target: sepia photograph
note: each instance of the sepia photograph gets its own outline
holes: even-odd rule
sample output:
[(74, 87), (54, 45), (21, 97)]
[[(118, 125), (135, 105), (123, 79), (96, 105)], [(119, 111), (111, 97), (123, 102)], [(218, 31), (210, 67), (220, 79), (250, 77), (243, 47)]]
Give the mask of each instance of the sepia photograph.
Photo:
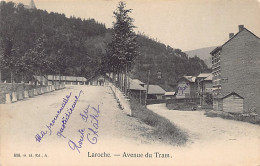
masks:
[(106, 166), (256, 166), (260, 166), (260, 0), (0, 0), (0, 166)]

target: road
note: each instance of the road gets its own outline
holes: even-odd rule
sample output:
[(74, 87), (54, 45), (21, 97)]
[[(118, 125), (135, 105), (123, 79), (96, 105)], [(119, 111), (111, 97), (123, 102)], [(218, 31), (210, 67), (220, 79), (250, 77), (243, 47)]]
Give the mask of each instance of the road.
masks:
[(188, 111), (168, 110), (164, 104), (156, 104), (150, 105), (147, 108), (168, 119), (175, 124), (180, 128), (188, 133), (190, 137), (190, 140), (186, 148), (182, 149), (189, 153), (196, 156), (196, 161), (200, 159), (207, 162), (203, 162), (203, 166), (206, 163), (210, 165), (260, 165), (260, 126), (244, 122), (223, 119), (218, 117), (213, 118), (204, 116), (204, 111)]
[[(0, 105), (0, 165), (5, 166), (7, 162), (11, 165), (73, 165), (86, 165), (87, 162), (91, 165), (100, 165), (100, 163), (110, 165), (115, 165), (115, 162), (124, 162), (126, 166), (133, 161), (140, 161), (140, 158), (131, 158), (123, 157), (123, 153), (133, 153), (160, 152), (161, 148), (163, 152), (172, 153), (171, 148), (166, 149), (162, 147), (169, 147), (149, 138), (149, 132), (152, 128), (146, 125), (132, 117), (126, 115), (120, 110), (111, 90), (110, 87), (86, 86), (69, 86), (64, 89), (31, 98), (11, 104), (4, 104)], [(97, 158), (88, 156), (88, 153), (104, 153), (110, 157), (101, 157)], [(151, 159), (145, 162), (161, 164), (161, 161), (156, 159)], [(15, 152), (21, 155), (26, 154), (26, 157), (14, 157)], [(35, 154), (39, 154), (43, 157), (35, 157)], [(32, 153), (34, 157), (28, 157)], [(74, 105), (73, 111), (70, 110)], [(139, 165), (144, 165), (140, 162)], [(77, 96), (77, 102), (75, 96)]]
[[(64, 89), (31, 98), (11, 104), (0, 104), (0, 166), (12, 165), (18, 166), (59, 165), (65, 166), (76, 165), (177, 165), (183, 165), (187, 166), (194, 165), (253, 165), (259, 158), (260, 147), (259, 140), (259, 126), (257, 126), (246, 123), (225, 120), (218, 118), (206, 118), (202, 112), (188, 112), (168, 111), (161, 105), (152, 105), (148, 107), (166, 117), (188, 132), (191, 137), (187, 145), (178, 147), (165, 144), (151, 138), (149, 134), (153, 128), (144, 124), (138, 120), (125, 114), (120, 110), (111, 90), (109, 87), (87, 86), (69, 86)], [(169, 153), (169, 158), (160, 158), (156, 152), (167, 155), (159, 155), (166, 157)], [(135, 155), (136, 157), (124, 156), (124, 153)], [(152, 154), (151, 158), (144, 157), (146, 153)], [(14, 157), (15, 154), (20, 154), (22, 157)], [(41, 154), (38, 158), (36, 154)], [(26, 153), (26, 157), (22, 156)], [(35, 157), (28, 157), (31, 155)]]

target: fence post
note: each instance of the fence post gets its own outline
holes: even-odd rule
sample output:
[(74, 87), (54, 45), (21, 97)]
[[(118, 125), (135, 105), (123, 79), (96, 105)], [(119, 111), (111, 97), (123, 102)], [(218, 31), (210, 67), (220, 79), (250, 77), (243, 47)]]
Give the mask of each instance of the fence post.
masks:
[(5, 103), (8, 104), (12, 103), (11, 96), (8, 92), (6, 95), (6, 99)]
[(15, 102), (17, 101), (17, 94), (18, 93), (14, 92), (12, 94), (12, 101)]

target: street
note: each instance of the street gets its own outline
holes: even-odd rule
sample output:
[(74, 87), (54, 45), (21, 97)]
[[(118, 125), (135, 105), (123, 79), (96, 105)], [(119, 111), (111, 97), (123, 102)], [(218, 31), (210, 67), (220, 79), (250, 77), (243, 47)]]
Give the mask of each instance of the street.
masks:
[(175, 124), (180, 128), (188, 133), (190, 137), (190, 140), (187, 146), (189, 153), (196, 154), (196, 158), (197, 157), (211, 165), (251, 165), (260, 164), (260, 126), (244, 122), (224, 119), (217, 117), (213, 118), (204, 116), (204, 111), (188, 111), (168, 110), (164, 104), (155, 104), (153, 105), (149, 105), (148, 108), (158, 114), (168, 119)]
[(148, 108), (161, 115), (167, 118), (189, 134), (190, 138), (186, 145), (178, 147), (165, 144), (148, 136), (152, 129), (152, 127), (146, 125), (135, 118), (126, 115), (118, 106), (110, 87), (92, 86), (68, 86), (64, 89), (38, 96), (14, 103), (10, 104), (2, 104), (0, 108), (0, 142), (1, 146), (0, 155), (0, 166), (11, 165), (44, 165), (143, 165), (144, 161), (148, 165), (253, 165), (259, 161), (260, 146), (260, 127), (252, 124), (221, 119), (219, 118), (209, 118), (204, 116), (202, 111), (168, 111), (164, 105), (149, 105)]
[[(130, 154), (123, 156), (124, 153), (145, 153), (151, 151), (152, 153), (159, 152), (161, 148), (165, 152), (164, 145), (149, 138), (149, 132), (151, 127), (146, 125), (132, 117), (126, 116), (118, 106), (110, 87), (92, 86), (69, 86), (64, 89), (38, 96), (14, 103), (1, 105), (0, 124), (1, 138), (0, 165), (4, 166), (6, 165), (1, 163), (8, 163), (13, 166), (18, 161), (22, 161), (23, 165), (71, 165), (77, 163), (77, 165), (85, 165), (84, 162), (90, 162), (94, 165), (109, 159), (108, 165), (121, 160), (128, 161), (139, 160)], [(22, 157), (13, 157), (17, 154)], [(151, 159), (150, 162), (156, 162)], [(40, 157), (36, 157), (39, 153)]]

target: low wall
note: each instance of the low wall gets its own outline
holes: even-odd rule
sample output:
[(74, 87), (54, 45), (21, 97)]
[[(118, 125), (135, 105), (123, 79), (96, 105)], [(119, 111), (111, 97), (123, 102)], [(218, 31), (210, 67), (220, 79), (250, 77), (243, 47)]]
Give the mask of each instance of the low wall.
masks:
[(200, 101), (200, 99), (198, 98), (181, 98), (177, 99), (178, 98), (174, 99), (167, 99), (166, 102), (166, 107), (171, 110), (192, 110), (197, 109), (197, 105), (199, 105)]
[(166, 100), (164, 99), (147, 99), (146, 102), (147, 105), (153, 104), (157, 104), (166, 103)]
[(44, 86), (36, 86), (23, 83), (17, 83), (13, 84), (9, 83), (1, 83), (0, 86), (0, 104), (5, 104), (15, 102), (21, 100), (25, 99), (23, 98), (33, 97), (42, 94), (50, 92), (55, 90), (59, 90), (65, 88), (65, 86), (64, 84), (53, 86), (54, 85)]
[(129, 101), (130, 99), (126, 96), (116, 87), (112, 84), (111, 86), (110, 84), (110, 87), (117, 101), (124, 113), (126, 113), (128, 115), (132, 116), (132, 112), (130, 106), (130, 101)]
[(200, 102), (200, 98), (178, 98), (180, 99), (174, 98), (176, 99), (167, 99), (166, 102), (166, 106), (169, 104), (184, 103), (192, 103), (199, 104)]

